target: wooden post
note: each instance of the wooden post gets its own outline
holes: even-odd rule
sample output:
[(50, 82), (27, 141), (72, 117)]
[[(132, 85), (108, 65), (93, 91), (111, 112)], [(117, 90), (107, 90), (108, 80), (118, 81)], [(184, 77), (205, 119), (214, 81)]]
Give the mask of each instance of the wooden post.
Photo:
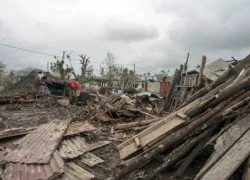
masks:
[(202, 61), (199, 74), (197, 82), (197, 86), (196, 84), (198, 90), (199, 88), (200, 90), (201, 82), (202, 78), (204, 69), (206, 64), (206, 56), (203, 56), (202, 59)]
[(168, 92), (167, 96), (165, 100), (164, 109), (163, 107), (164, 111), (168, 111), (170, 107), (172, 94), (175, 87), (181, 79), (181, 73), (183, 69), (183, 65), (181, 65), (180, 68), (180, 70), (176, 69), (175, 72), (174, 78), (171, 84), (171, 86)]
[(186, 62), (185, 62), (183, 71), (186, 72), (188, 67), (189, 56), (189, 52), (187, 55)]

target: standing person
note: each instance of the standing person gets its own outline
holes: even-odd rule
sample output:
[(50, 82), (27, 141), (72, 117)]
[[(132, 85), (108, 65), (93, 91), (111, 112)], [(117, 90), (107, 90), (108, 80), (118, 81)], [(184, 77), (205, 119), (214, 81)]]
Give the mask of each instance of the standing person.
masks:
[(75, 103), (77, 106), (78, 97), (80, 96), (81, 90), (82, 89), (80, 83), (78, 81), (74, 80), (70, 80), (69, 82), (68, 80), (69, 95), (70, 103)]

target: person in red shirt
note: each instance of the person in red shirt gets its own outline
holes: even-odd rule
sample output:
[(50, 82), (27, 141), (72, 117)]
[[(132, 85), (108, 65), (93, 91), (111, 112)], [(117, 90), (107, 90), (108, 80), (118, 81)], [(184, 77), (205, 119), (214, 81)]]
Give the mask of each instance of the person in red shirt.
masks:
[(73, 103), (77, 104), (78, 98), (80, 96), (81, 90), (82, 89), (80, 83), (78, 81), (74, 80), (70, 80), (69, 82), (68, 80), (69, 95), (70, 102)]

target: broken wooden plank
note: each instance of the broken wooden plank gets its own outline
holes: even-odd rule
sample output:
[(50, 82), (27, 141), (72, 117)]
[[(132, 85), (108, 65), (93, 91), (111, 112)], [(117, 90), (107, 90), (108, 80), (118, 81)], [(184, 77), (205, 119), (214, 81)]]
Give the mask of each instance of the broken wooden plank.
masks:
[(248, 130), (224, 155), (224, 156), (217, 161), (211, 169), (204, 174), (201, 178), (197, 178), (197, 179), (206, 180), (224, 180), (229, 178), (233, 173), (244, 161), (250, 154), (250, 148), (249, 150), (250, 144), (250, 130)]
[(137, 147), (140, 148), (141, 146), (141, 142), (139, 138), (137, 137), (135, 137), (135, 142)]
[(183, 119), (187, 119), (188, 117), (184, 114), (180, 112), (181, 113), (176, 113), (176, 117), (177, 116)]
[(154, 119), (144, 120), (141, 121), (128, 123), (118, 124), (114, 127), (116, 131), (117, 130), (129, 129), (131, 128), (140, 126), (144, 125), (148, 125), (161, 120), (159, 117), (158, 119)]
[[(140, 133), (136, 135), (132, 138), (117, 146), (120, 154), (120, 158), (123, 159), (127, 157), (138, 150), (142, 147), (144, 147), (149, 143), (166, 133), (175, 127), (179, 125), (185, 121), (181, 118), (176, 116), (176, 114), (173, 114), (156, 123), (152, 126), (148, 128)], [(135, 140), (137, 138), (139, 138), (141, 143), (141, 147), (138, 147)]]
[(233, 146), (235, 142), (239, 140), (242, 135), (250, 128), (250, 120), (249, 122), (250, 115), (246, 115), (246, 116), (240, 119), (234, 124), (225, 132), (218, 138), (215, 146), (215, 150), (204, 166), (200, 171), (196, 177), (198, 179), (212, 167), (228, 150)]
[(56, 149), (61, 140), (61, 139), (67, 128), (69, 123), (69, 121), (64, 121), (56, 119), (53, 120), (57, 120), (56, 121), (48, 123), (42, 125), (38, 128), (15, 143), (18, 146), (11, 150), (7, 151), (7, 154), (4, 159), (8, 162), (33, 163), (49, 163), (49, 159), (50, 160), (53, 153)]
[(88, 152), (86, 153), (85, 153), (81, 156), (80, 160), (85, 164), (91, 167), (92, 167), (98, 164), (104, 163), (105, 161), (92, 153)]

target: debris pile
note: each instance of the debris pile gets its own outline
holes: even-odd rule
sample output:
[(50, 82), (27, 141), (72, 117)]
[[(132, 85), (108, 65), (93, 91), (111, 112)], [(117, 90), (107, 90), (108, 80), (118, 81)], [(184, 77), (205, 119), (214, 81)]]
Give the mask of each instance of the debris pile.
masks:
[(141, 116), (141, 112), (133, 107), (132, 101), (126, 96), (120, 96), (117, 94), (113, 94), (109, 96), (108, 99), (102, 102), (101, 103), (100, 107), (95, 116), (98, 120), (105, 122), (110, 121), (114, 121), (123, 120), (128, 121), (134, 118)]
[(91, 152), (95, 150), (110, 144), (110, 141), (101, 141), (95, 140), (90, 143), (82, 136), (79, 135), (86, 132), (94, 131), (97, 129), (85, 122), (71, 122), (70, 119), (60, 118), (62, 119), (51, 119), (49, 122), (34, 128), (17, 128), (6, 130), (0, 136), (2, 140), (7, 140), (11, 137), (28, 134), (22, 138), (15, 141), (10, 146), (4, 147), (3, 157), (0, 160), (6, 162), (5, 169), (2, 175), (2, 178), (8, 180), (27, 179), (53, 179), (57, 178), (62, 179), (72, 179), (71, 176), (81, 178), (86, 176), (86, 179), (91, 179), (95, 177), (92, 173), (85, 169), (75, 163), (76, 159), (89, 167), (93, 167), (100, 164), (105, 163), (105, 161)]
[[(123, 161), (119, 169), (114, 174), (115, 179), (125, 178), (132, 179), (141, 171), (145, 171), (141, 177), (143, 179), (153, 179), (163, 172), (167, 173), (166, 179), (185, 177), (185, 172), (201, 153), (204, 149), (214, 147), (212, 155), (204, 166), (199, 167), (200, 171), (196, 176), (194, 172), (192, 179), (228, 179), (235, 171), (250, 155), (250, 125), (248, 120), (250, 111), (250, 55), (237, 64), (235, 67), (229, 69), (215, 81), (195, 93), (175, 111), (161, 120), (118, 146), (120, 157)], [(155, 162), (158, 162), (152, 168), (148, 168)]]
[(160, 117), (148, 113), (141, 109), (135, 107), (137, 102), (136, 99), (132, 100), (127, 96), (123, 95), (121, 96), (117, 94), (112, 94), (107, 98), (103, 100), (98, 107), (95, 112), (97, 113), (91, 118), (101, 124), (101, 129), (108, 135), (107, 139), (121, 142), (129, 138), (148, 127), (151, 124), (156, 122), (160, 120)]
[[(171, 92), (166, 98), (165, 106), (173, 112), (166, 114), (162, 113), (163, 104), (160, 103), (161, 99), (153, 94), (133, 92), (132, 94), (120, 95), (113, 93), (108, 96), (86, 92), (90, 96), (96, 99), (83, 106), (70, 105), (68, 99), (64, 97), (66, 93), (63, 81), (54, 79), (58, 83), (51, 86), (52, 79), (46, 78), (44, 87), (48, 87), (53, 96), (40, 87), (42, 83), (36, 74), (31, 74), (25, 79), (13, 86), (13, 90), (8, 89), (1, 93), (0, 100), (0, 128), (4, 130), (0, 131), (0, 177), (7, 180), (52, 179), (137, 179), (181, 179), (185, 178), (206, 180), (211, 179), (228, 179), (234, 177), (248, 177), (250, 173), (249, 163), (250, 149), (250, 59), (250, 55), (234, 66), (231, 66), (220, 76), (204, 85), (187, 90), (188, 96), (173, 104)], [(201, 75), (196, 73), (195, 77), (201, 80)], [(36, 97), (42, 95), (47, 94), (44, 98)], [(177, 84), (178, 78), (172, 83)], [(178, 70), (177, 75), (181, 75)], [(56, 94), (59, 99), (55, 99)], [(170, 90), (174, 90), (174, 86)]]
[(19, 102), (32, 102), (36, 99), (36, 95), (38, 88), (39, 90), (40, 83), (40, 79), (37, 72), (36, 71), (32, 71), (28, 76), (20, 81), (9, 87), (0, 92), (0, 104), (5, 104)]

